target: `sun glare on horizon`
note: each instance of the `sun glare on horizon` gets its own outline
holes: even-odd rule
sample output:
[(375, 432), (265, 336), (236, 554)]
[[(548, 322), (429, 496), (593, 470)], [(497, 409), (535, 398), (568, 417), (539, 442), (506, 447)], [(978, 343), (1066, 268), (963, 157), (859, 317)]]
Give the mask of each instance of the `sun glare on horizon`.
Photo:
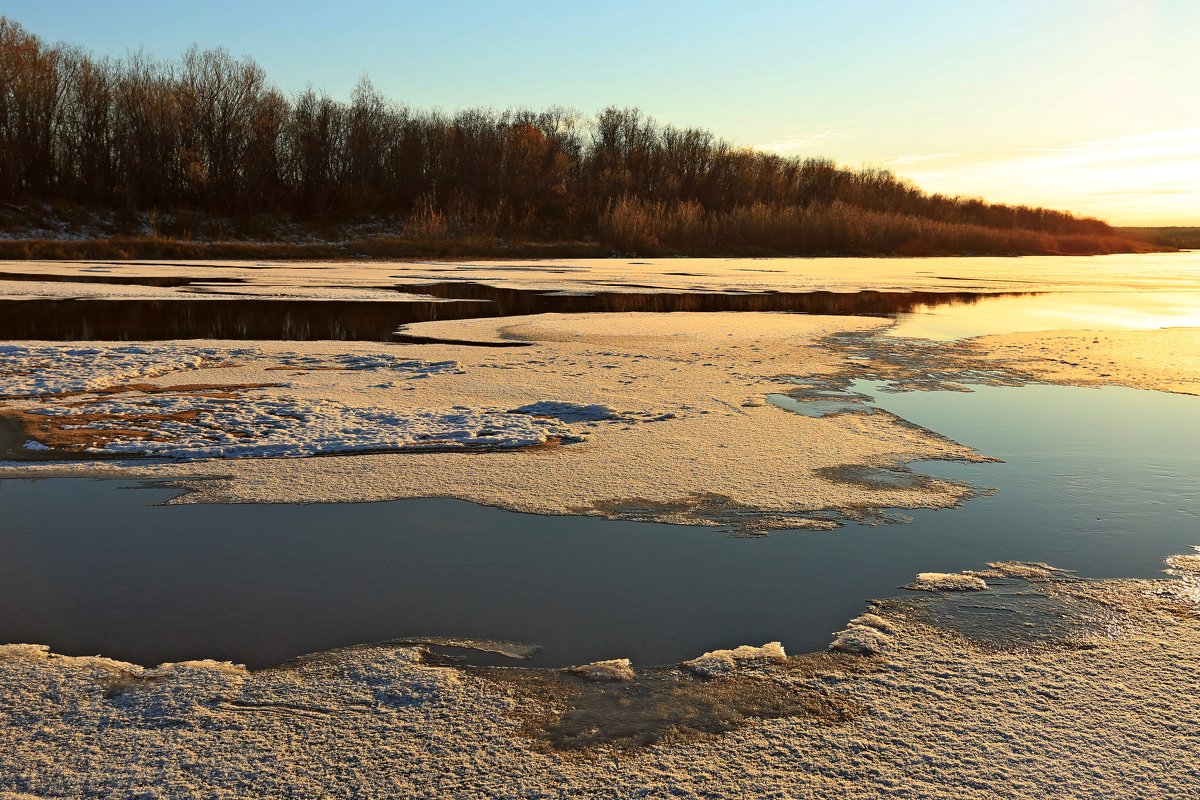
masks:
[(949, 153), (897, 158), (884, 165), (929, 191), (958, 195), (982, 195), (993, 201), (1068, 208), (1078, 214), (1099, 217), (1118, 225), (1194, 225), (1200, 222), (1200, 128), (1152, 132), (1137, 136), (1059, 145), (974, 153)]

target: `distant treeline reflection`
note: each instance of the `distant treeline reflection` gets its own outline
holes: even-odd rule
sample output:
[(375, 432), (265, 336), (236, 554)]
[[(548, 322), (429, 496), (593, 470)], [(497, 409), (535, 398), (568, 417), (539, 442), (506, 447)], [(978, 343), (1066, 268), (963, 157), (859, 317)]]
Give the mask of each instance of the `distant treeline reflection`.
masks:
[(646, 293), (614, 292), (583, 295), (563, 295), (458, 282), (397, 286), (398, 290), (437, 297), (436, 301), (321, 301), (270, 299), (206, 300), (199, 299), (145, 300), (64, 299), (60, 300), (0, 300), (0, 339), (83, 340), (123, 341), (185, 339), (427, 341), (421, 337), (396, 332), (401, 325), (417, 322), (548, 313), (623, 312), (788, 312), (841, 315), (884, 315), (910, 311), (919, 306), (972, 303), (991, 295), (968, 293), (813, 292), (803, 293)]
[(926, 193), (882, 168), (844, 168), (827, 159), (787, 157), (732, 146), (705, 130), (658, 124), (635, 109), (605, 108), (592, 119), (570, 109), (439, 112), (413, 109), (383, 97), (364, 77), (347, 104), (311, 89), (290, 98), (269, 83), (263, 69), (249, 58), (235, 59), (225, 50), (190, 49), (176, 62), (157, 61), (139, 51), (122, 58), (96, 58), (79, 46), (47, 44), (12, 21), (0, 17), (0, 200), (10, 215), (29, 212), (22, 202), (155, 213), (147, 237), (169, 240), (270, 239), (281, 234), (281, 218), (308, 224), (383, 217), (391, 221), (386, 237), (431, 242), (467, 237), (547, 242), (595, 240), (623, 252), (763, 254), (1091, 253), (1136, 249), (1140, 246), (1097, 219), (1082, 219), (1065, 212)]

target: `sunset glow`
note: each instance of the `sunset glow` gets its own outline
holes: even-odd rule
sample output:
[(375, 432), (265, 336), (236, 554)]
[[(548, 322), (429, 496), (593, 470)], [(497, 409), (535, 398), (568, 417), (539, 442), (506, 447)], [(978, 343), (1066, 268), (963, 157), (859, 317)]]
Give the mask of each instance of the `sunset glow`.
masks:
[(418, 798), (594, 800), (1200, 798), (1200, 492), (1200, 0), (344, 0), (6, 0), (0, 25), (0, 798)]
[(952, 194), (978, 194), (995, 201), (1032, 204), (1070, 209), (1080, 214), (1103, 217), (1118, 225), (1190, 225), (1200, 220), (1200, 128), (1157, 132), (1109, 140), (1089, 141), (1060, 146), (970, 153), (950, 153), (898, 157), (884, 164), (930, 191)]

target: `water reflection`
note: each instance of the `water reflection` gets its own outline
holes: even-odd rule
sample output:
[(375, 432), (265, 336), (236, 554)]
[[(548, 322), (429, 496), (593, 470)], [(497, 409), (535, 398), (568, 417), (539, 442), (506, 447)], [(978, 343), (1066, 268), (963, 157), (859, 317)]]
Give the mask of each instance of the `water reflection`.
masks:
[(215, 286), (246, 283), (242, 278), (216, 276), (208, 277), (168, 276), (133, 276), (92, 271), (67, 274), (40, 273), (34, 272), (28, 273), (5, 271), (0, 271), (0, 281), (62, 282), (73, 283), (93, 283), (115, 285), (132, 285), (168, 288)]
[(1200, 327), (1200, 292), (1070, 292), (1062, 293), (995, 295), (969, 308), (960, 304), (923, 304), (899, 314), (898, 324), (887, 332), (893, 336), (947, 340), (994, 334), (1067, 329), (1104, 330), (1153, 329), (1168, 327)]
[(435, 300), (369, 301), (266, 299), (203, 300), (199, 299), (58, 299), (0, 300), (0, 339), (79, 340), (125, 341), (179, 339), (412, 341), (395, 331), (401, 325), (420, 322), (549, 313), (627, 312), (787, 312), (841, 315), (886, 315), (946, 304), (974, 304), (987, 295), (963, 292), (945, 293), (924, 292), (684, 293), (605, 292), (589, 294), (567, 294), (454, 282), (450, 283), (398, 285), (398, 293), (432, 295)]

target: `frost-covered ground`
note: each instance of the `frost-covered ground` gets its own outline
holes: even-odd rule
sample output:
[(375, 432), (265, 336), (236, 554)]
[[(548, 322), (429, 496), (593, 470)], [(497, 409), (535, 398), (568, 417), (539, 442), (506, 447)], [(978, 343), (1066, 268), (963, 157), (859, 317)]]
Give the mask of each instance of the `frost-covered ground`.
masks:
[[(367, 798), (752, 797), (825, 798), (1170, 798), (1195, 796), (1200, 779), (1194, 756), (1200, 729), (1200, 634), (1194, 597), (1178, 590), (1183, 581), (1062, 581), (1042, 578), (1026, 589), (1081, 620), (1072, 634), (997, 647), (926, 619), (919, 600), (877, 603), (837, 637), (831, 653), (787, 656), (774, 644), (708, 653), (678, 667), (636, 671), (620, 660), (560, 672), (436, 666), (416, 647), (367, 647), (336, 651), (260, 672), (209, 661), (142, 667), (100, 658), (61, 657), (33, 645), (0, 646), (0, 788), (24, 797), (166, 798), (321, 797)], [(1003, 564), (985, 574), (1004, 576)]]

